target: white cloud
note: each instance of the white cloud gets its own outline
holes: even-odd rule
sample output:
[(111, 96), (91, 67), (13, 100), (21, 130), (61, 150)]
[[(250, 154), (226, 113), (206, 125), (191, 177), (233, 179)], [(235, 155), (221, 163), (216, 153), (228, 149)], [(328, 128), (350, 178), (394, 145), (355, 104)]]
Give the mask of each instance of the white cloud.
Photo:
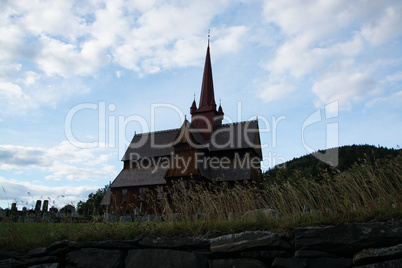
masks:
[(54, 187), (42, 185), (39, 183), (35, 184), (30, 182), (7, 179), (3, 177), (0, 177), (0, 184), (3, 188), (0, 188), (0, 202), (4, 204), (10, 204), (16, 200), (18, 209), (22, 209), (23, 205), (29, 209), (33, 208), (37, 200), (49, 200), (50, 206), (53, 205), (60, 208), (66, 204), (72, 204), (76, 205), (78, 201), (87, 199), (88, 194), (95, 191), (100, 187), (88, 186), (74, 186), (76, 187), (68, 186)]
[[(378, 83), (372, 74), (383, 66), (364, 61), (377, 52), (372, 50), (374, 46), (389, 42), (394, 38), (401, 36), (401, 15), (402, 3), (395, 1), (378, 2), (356, 1), (269, 1), (264, 4), (264, 15), (266, 22), (279, 26), (282, 37), (277, 46), (272, 57), (264, 66), (269, 73), (268, 80), (261, 88), (260, 97), (266, 101), (271, 101), (288, 95), (302, 82), (307, 81), (312, 84), (312, 92), (319, 98), (315, 101), (316, 107), (336, 99), (340, 101), (341, 108), (350, 109), (352, 104), (367, 99), (368, 94), (373, 94)], [(370, 65), (369, 70), (359, 71), (366, 65)], [(349, 62), (348, 66), (341, 64), (343, 62)], [(372, 47), (366, 46), (369, 41)], [(293, 83), (289, 78), (296, 79)]]
[(19, 82), (23, 83), (25, 86), (29, 86), (35, 84), (40, 78), (40, 76), (36, 73), (32, 71), (28, 71), (23, 73), (23, 77)]
[(244, 26), (234, 26), (232, 27), (220, 29), (214, 29), (214, 34), (221, 37), (214, 42), (213, 45), (214, 49), (214, 53), (218, 54), (222, 54), (230, 52), (235, 52), (239, 50), (242, 44), (241, 40), (244, 40), (244, 37), (248, 30), (248, 28)]
[(0, 78), (0, 105), (3, 109), (0, 110), (0, 115), (4, 115), (23, 112), (28, 109), (32, 108), (35, 104), (32, 102), (32, 98), (30, 96), (23, 92), (22, 88), (17, 84), (10, 82), (2, 82)]
[(402, 81), (402, 71), (401, 71), (394, 73), (386, 76), (385, 80), (388, 82), (395, 82)]
[(83, 84), (80, 79), (72, 78), (67, 80), (65, 79), (57, 82), (54, 80), (47, 80), (40, 83), (36, 82), (41, 78), (34, 72), (27, 72), (22, 73), (22, 77), (18, 78), (15, 82), (1, 82), (0, 78), (0, 104), (3, 109), (0, 112), (1, 116), (20, 114), (26, 114), (27, 111), (34, 109), (42, 105), (52, 106), (55, 107), (58, 102), (62, 100), (66, 100), (76, 94), (85, 94), (90, 91), (89, 87)]
[(314, 38), (309, 35), (301, 35), (296, 38), (291, 39), (278, 48), (274, 57), (270, 62), (266, 64), (266, 68), (273, 74), (279, 75), (280, 74), (289, 74), (296, 78), (301, 78), (309, 73), (327, 65), (329, 61), (343, 57), (349, 57), (357, 55), (364, 47), (363, 41), (359, 34), (355, 34), (352, 39), (323, 47), (318, 46), (312, 47), (315, 41)]
[(22, 168), (27, 167), (27, 168), (35, 166), (36, 167), (49, 167), (51, 164), (51, 159), (47, 158), (43, 149), (39, 148), (8, 145), (0, 145), (0, 158), (1, 160), (0, 169), (6, 170)]
[(8, 76), (15, 71), (21, 68), (20, 64), (17, 62), (18, 55), (23, 48), (24, 30), (13, 22), (9, 17), (13, 14), (11, 9), (6, 5), (0, 9), (0, 16), (3, 18), (9, 18), (0, 20), (0, 78)]
[(357, 103), (371, 95), (376, 94), (377, 84), (375, 80), (368, 73), (360, 72), (349, 67), (353, 64), (350, 60), (345, 62), (338, 62), (329, 68), (327, 72), (313, 83), (312, 91), (316, 94), (317, 98), (314, 102), (316, 107), (320, 108), (325, 105), (334, 101), (339, 101), (339, 109), (351, 109), (353, 103)]
[(377, 97), (372, 99), (366, 103), (367, 108), (368, 107), (372, 107), (378, 104), (381, 104), (382, 106), (386, 105), (388, 106), (394, 104), (395, 104), (399, 107), (401, 107), (402, 103), (402, 90), (399, 91), (395, 92), (394, 92), (388, 95), (389, 96)]
[(36, 60), (38, 65), (46, 74), (50, 75), (57, 74), (65, 77), (69, 77), (73, 75), (89, 75), (93, 73), (108, 62), (110, 57), (106, 55), (102, 54), (102, 49), (99, 48), (96, 43), (90, 41), (85, 43), (81, 51), (77, 51), (77, 47), (72, 44), (67, 44), (55, 39), (49, 37), (45, 35), (41, 35), (40, 41), (43, 46), (40, 54), (36, 55)]
[(15, 99), (19, 99), (24, 97), (24, 94), (19, 86), (15, 84), (8, 82), (0, 82), (0, 98), (4, 98), (10, 100)]
[(82, 18), (74, 14), (74, 1), (62, 0), (56, 2), (52, 1), (45, 1), (33, 0), (31, 1), (11, 1), (8, 3), (10, 8), (11, 18), (14, 22), (28, 33), (34, 36), (39, 36), (44, 33), (56, 36), (61, 35), (72, 40), (77, 36), (81, 30), (80, 28), (83, 24)]
[(271, 81), (267, 82), (261, 82), (260, 85), (259, 97), (268, 102), (276, 100), (282, 98), (286, 96), (295, 89), (295, 87), (289, 83), (280, 79), (272, 79), (272, 75), (269, 80)]
[[(151, 73), (176, 66), (183, 66), (194, 64), (193, 58), (194, 54), (189, 57), (185, 49), (183, 54), (188, 57), (180, 57), (181, 50), (177, 50), (176, 44), (183, 49), (183, 43), (191, 47), (186, 50), (198, 47), (199, 35), (205, 33), (211, 19), (225, 7), (226, 1), (194, 1), (183, 3), (167, 3), (157, 1), (152, 5), (134, 1), (107, 1), (76, 3), (69, 1), (20, 1), (15, 4), (9, 4), (3, 15), (7, 18), (6, 23), (1, 29), (7, 32), (10, 27), (15, 32), (13, 40), (6, 48), (6, 52), (10, 51), (16, 44), (20, 44), (20, 52), (24, 43), (24, 38), (30, 38), (31, 44), (38, 44), (35, 50), (31, 50), (32, 58), (41, 70), (50, 75), (56, 74), (65, 77), (76, 75), (91, 75), (111, 60), (129, 69), (140, 72)], [(239, 39), (244, 31), (244, 26), (221, 28), (225, 35), (217, 35), (216, 42), (228, 46), (224, 53), (231, 52), (239, 46)], [(5, 53), (11, 57), (12, 53)]]
[(333, 32), (347, 25), (353, 18), (358, 10), (357, 5), (353, 4), (346, 0), (342, 0), (301, 1), (288, 1), (269, 1), (265, 2), (263, 10), (264, 17), (267, 22), (277, 24), (286, 35), (292, 36), (296, 36), (300, 34), (308, 34), (314, 36), (318, 39), (325, 37), (331, 36)]
[(113, 153), (109, 152), (105, 149), (100, 148), (84, 149), (73, 146), (67, 140), (52, 148), (28, 147), (9, 145), (0, 145), (0, 170), (14, 170), (35, 169), (51, 174), (44, 177), (48, 180), (60, 180), (64, 179), (78, 181), (94, 181), (100, 178), (111, 178), (116, 172), (113, 165), (108, 164), (108, 160), (112, 159)]
[(45, 179), (48, 180), (60, 181), (64, 179), (81, 182), (85, 181), (89, 181), (96, 182), (96, 179), (102, 178), (107, 179), (107, 178), (112, 179), (111, 174), (115, 174), (114, 166), (108, 165), (100, 165), (95, 168), (91, 168), (79, 167), (71, 165), (67, 165), (61, 162), (57, 162), (48, 170), (53, 173), (45, 177)]
[[(263, 1), (261, 11), (265, 24), (256, 29), (232, 14), (225, 13), (232, 4), (228, 0), (210, 1), (127, 1), (123, 0), (75, 1), (63, 0), (57, 1), (28, 1), (7, 1), (0, 12), (3, 19), (0, 24), (0, 83), (7, 83), (7, 91), (3, 89), (0, 93), (19, 105), (15, 110), (24, 111), (44, 105), (54, 105), (66, 96), (88, 92), (89, 88), (81, 86), (79, 90), (58, 86), (65, 79), (79, 82), (80, 76), (96, 76), (102, 68), (114, 64), (136, 72), (141, 76), (175, 68), (202, 64), (203, 54), (198, 53), (205, 49), (207, 28), (216, 21), (220, 22), (212, 30), (211, 44), (215, 59), (223, 54), (239, 51), (245, 41), (257, 44), (268, 44), (271, 48), (276, 45), (272, 58), (263, 65), (268, 72), (268, 81), (261, 86), (260, 95), (267, 101), (277, 99), (291, 93), (300, 81), (307, 80), (316, 75), (323, 75), (334, 62), (349, 58), (360, 59), (355, 61), (357, 69), (361, 60), (368, 56), (374, 47), (388, 42), (401, 35), (402, 3), (398, 1), (330, 0), (310, 1)], [(267, 41), (267, 36), (258, 37), (259, 33), (267, 33), (278, 36)], [(8, 95), (11, 87), (18, 88), (21, 94)], [(31, 100), (27, 105), (20, 101), (21, 96)], [(233, 16), (228, 25), (222, 23), (227, 17)], [(36, 96), (46, 96), (44, 102)], [(119, 78), (123, 71), (115, 73)], [(253, 38), (244, 38), (246, 33)], [(296, 80), (289, 83), (288, 77)], [(268, 27), (270, 31), (260, 31)], [(53, 79), (52, 83), (46, 82)]]
[(285, 42), (279, 46), (273, 59), (266, 64), (266, 68), (272, 73), (279, 74), (288, 73), (297, 78), (301, 78), (311, 72), (328, 64), (328, 62), (336, 58), (347, 56), (354, 56), (360, 52), (363, 48), (363, 41), (358, 33), (349, 32), (350, 38), (345, 40), (336, 37), (340, 32), (344, 31), (345, 23), (352, 20), (350, 12), (353, 8), (347, 5), (343, 5), (338, 1), (325, 1), (309, 2), (306, 6), (305, 2), (297, 1), (295, 5), (288, 5), (289, 3), (284, 6), (282, 1), (279, 1), (283, 4), (271, 3), (266, 5), (266, 15), (270, 22), (277, 23), (281, 28), (283, 32), (287, 34)]
[(380, 11), (378, 16), (374, 20), (367, 23), (361, 30), (363, 37), (367, 40), (372, 44), (376, 46), (381, 44), (387, 41), (392, 38), (396, 37), (402, 34), (402, 5), (399, 1), (399, 5), (392, 6)]
[[(163, 3), (157, 5), (138, 16), (134, 24), (125, 35), (122, 39), (120, 44), (114, 46), (112, 53), (115, 62), (124, 67), (140, 73), (154, 73), (175, 67), (182, 67), (192, 65), (201, 64), (203, 55), (196, 53), (205, 48), (207, 28), (210, 20), (221, 11), (225, 1), (217, 1), (213, 2), (205, 1), (190, 1), (180, 5)], [(244, 27), (240, 26), (233, 27), (225, 27), (215, 30), (221, 34), (216, 34), (217, 38), (214, 39), (214, 44), (217, 44), (215, 53), (230, 53), (240, 46), (240, 40), (241, 36), (244, 32)], [(226, 49), (219, 50), (219, 46), (227, 44)], [(206, 34), (201, 37), (202, 33)]]
[[(198, 52), (205, 48), (207, 31), (212, 19), (223, 11), (228, 4), (227, 0), (213, 1), (166, 2), (162, 1), (127, 1), (122, 0), (110, 1), (44, 1), (34, 0), (32, 1), (15, 1), (5, 2), (0, 13), (4, 19), (0, 23), (0, 82), (7, 83), (8, 93), (10, 87), (18, 88), (21, 94), (8, 95), (19, 107), (9, 107), (12, 112), (2, 112), (2, 115), (25, 111), (45, 105), (54, 105), (62, 99), (72, 94), (88, 92), (88, 88), (78, 87), (79, 89), (60, 87), (59, 85), (73, 80), (79, 83), (80, 76), (96, 76), (98, 71), (112, 62), (125, 68), (138, 72), (139, 76), (173, 68), (202, 64), (203, 55)], [(217, 28), (213, 40), (216, 45), (215, 55), (234, 52), (240, 48), (242, 42), (241, 37), (247, 31), (243, 25), (236, 26), (221, 26)], [(24, 96), (31, 100), (29, 104), (21, 102), (18, 96)], [(45, 100), (36, 96), (44, 96)], [(5, 95), (4, 90), (0, 94)]]

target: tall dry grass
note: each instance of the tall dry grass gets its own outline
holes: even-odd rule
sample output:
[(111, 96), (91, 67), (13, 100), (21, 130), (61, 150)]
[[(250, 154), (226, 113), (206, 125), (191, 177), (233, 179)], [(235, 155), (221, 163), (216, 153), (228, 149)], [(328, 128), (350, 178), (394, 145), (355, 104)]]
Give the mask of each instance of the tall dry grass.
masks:
[[(377, 162), (373, 165), (362, 164), (333, 176), (326, 174), (320, 174), (322, 179), (318, 181), (305, 178), (299, 174), (291, 181), (287, 181), (280, 184), (267, 182), (262, 186), (247, 182), (231, 186), (227, 183), (189, 183), (186, 188), (182, 180), (165, 189), (163, 200), (153, 201), (149, 204), (157, 215), (161, 213), (167, 216), (181, 215), (191, 219), (196, 215), (209, 219), (223, 220), (238, 216), (248, 211), (264, 208), (276, 209), (283, 216), (291, 216), (309, 213), (322, 214), (347, 213), (368, 210), (378, 210), (391, 207), (402, 208), (402, 154), (392, 160)], [(147, 200), (156, 200), (155, 196)], [(152, 191), (148, 195), (155, 195)]]
[(266, 201), (269, 206), (277, 209), (284, 214), (290, 214), (311, 212), (332, 213), (345, 213), (353, 211), (379, 209), (393, 207), (397, 207), (401, 208), (402, 202), (402, 156), (400, 155), (392, 160), (384, 162), (377, 161), (374, 165), (369, 165), (363, 164), (352, 168), (336, 175), (334, 177), (324, 174), (324, 179), (316, 181), (299, 176), (294, 182), (286, 182), (280, 185), (277, 184), (269, 185), (265, 188), (264, 195)]

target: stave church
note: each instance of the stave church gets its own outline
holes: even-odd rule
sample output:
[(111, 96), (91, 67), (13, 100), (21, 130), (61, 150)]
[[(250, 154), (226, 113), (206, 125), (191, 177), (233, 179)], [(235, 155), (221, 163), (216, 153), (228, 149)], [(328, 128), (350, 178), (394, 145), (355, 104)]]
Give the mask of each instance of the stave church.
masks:
[(124, 167), (111, 184), (101, 203), (123, 214), (134, 214), (135, 210), (147, 211), (147, 198), (146, 191), (155, 191), (155, 198), (162, 199), (164, 188), (169, 186), (177, 180), (182, 180), (185, 187), (189, 181), (212, 182), (218, 187), (220, 182), (234, 183), (248, 181), (261, 182), (262, 178), (260, 164), (262, 157), (258, 120), (247, 121), (227, 124), (223, 124), (224, 114), (222, 105), (217, 108), (214, 91), (209, 42), (208, 40), (199, 104), (194, 100), (190, 108), (191, 121), (185, 120), (179, 128), (154, 132), (135, 134), (122, 159)]

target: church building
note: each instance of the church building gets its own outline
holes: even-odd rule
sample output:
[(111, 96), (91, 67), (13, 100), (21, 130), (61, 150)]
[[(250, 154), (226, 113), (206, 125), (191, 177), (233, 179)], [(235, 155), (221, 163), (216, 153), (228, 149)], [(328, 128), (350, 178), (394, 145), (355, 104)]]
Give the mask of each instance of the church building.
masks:
[(237, 182), (250, 181), (261, 182), (262, 177), (260, 166), (262, 159), (258, 121), (254, 120), (227, 124), (223, 124), (224, 113), (221, 105), (217, 108), (214, 93), (209, 43), (208, 41), (199, 105), (194, 100), (190, 108), (191, 122), (185, 119), (180, 128), (139, 134), (135, 134), (123, 158), (123, 168), (111, 184), (108, 192), (102, 201), (103, 205), (110, 205), (112, 209), (125, 213), (133, 214), (136, 208), (146, 211), (147, 201), (146, 190), (155, 191), (155, 198), (162, 199), (164, 187), (169, 187), (175, 180), (183, 180), (185, 187), (189, 181), (212, 182), (218, 187), (220, 182), (227, 182), (231, 184)]

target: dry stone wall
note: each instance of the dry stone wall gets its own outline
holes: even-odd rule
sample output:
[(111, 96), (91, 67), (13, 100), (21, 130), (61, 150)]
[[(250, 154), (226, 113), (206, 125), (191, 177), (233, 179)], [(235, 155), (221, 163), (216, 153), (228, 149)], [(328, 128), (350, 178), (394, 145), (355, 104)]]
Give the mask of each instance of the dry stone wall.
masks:
[(297, 228), (287, 233), (275, 233), (267, 231), (250, 231), (207, 239), (203, 238), (163, 237), (147, 237), (139, 240), (84, 242), (61, 241), (54, 243), (46, 248), (40, 248), (32, 250), (25, 254), (14, 252), (0, 252), (0, 267), (29, 267), (33, 268), (56, 267), (144, 267), (148, 268), (155, 267), (278, 267), (332, 267), (336, 268), (349, 267), (402, 267), (402, 222), (378, 222), (380, 223), (346, 224), (335, 226)]

